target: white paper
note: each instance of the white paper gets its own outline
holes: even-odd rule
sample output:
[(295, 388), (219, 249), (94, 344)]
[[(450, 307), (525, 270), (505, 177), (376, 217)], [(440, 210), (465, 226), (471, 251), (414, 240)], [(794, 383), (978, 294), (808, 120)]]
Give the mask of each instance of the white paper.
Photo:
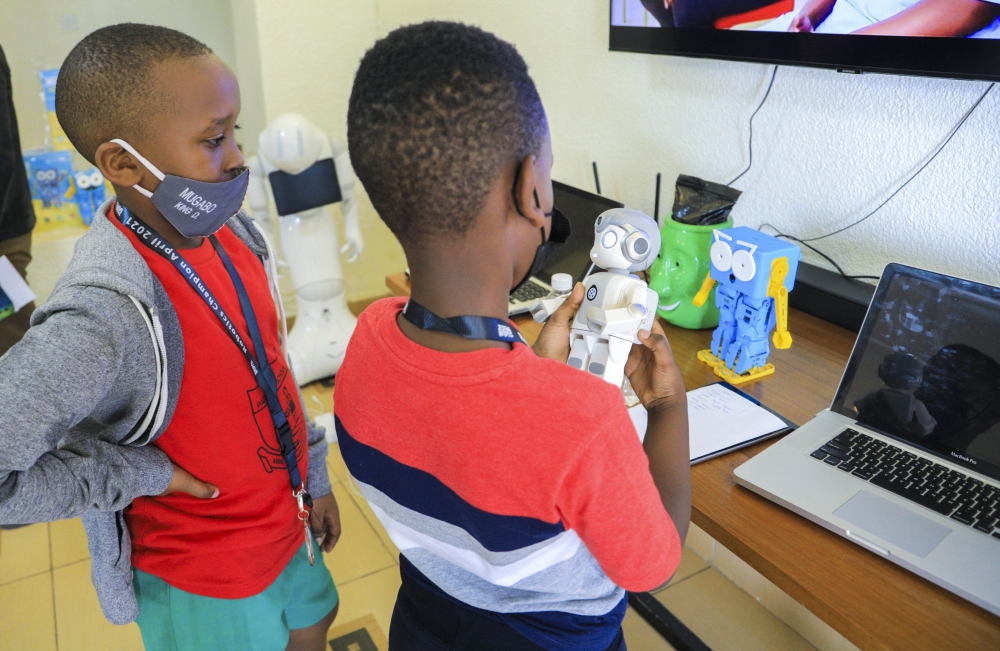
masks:
[(35, 295), (26, 282), (6, 256), (0, 256), (0, 288), (8, 297), (12, 303), (16, 312), (35, 299)]
[(720, 384), (714, 384), (687, 392), (690, 442), (690, 458), (693, 460), (788, 427), (780, 418), (737, 393)]

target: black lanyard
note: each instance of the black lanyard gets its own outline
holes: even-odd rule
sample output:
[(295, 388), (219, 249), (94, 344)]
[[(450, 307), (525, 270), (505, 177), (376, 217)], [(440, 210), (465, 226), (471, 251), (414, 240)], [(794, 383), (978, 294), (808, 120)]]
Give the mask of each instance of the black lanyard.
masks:
[(469, 339), (498, 341), (509, 343), (521, 343), (527, 345), (527, 342), (518, 330), (508, 321), (486, 316), (458, 316), (447, 318), (440, 317), (410, 298), (403, 310), (402, 315), (406, 320), (420, 329), (437, 331), (457, 335)]
[(281, 452), (287, 466), (294, 496), (311, 506), (312, 502), (302, 480), (298, 465), (293, 433), (279, 401), (277, 381), (269, 362), (252, 305), (243, 283), (233, 264), (215, 235), (209, 236), (209, 240), (223, 262), (235, 288), (257, 357), (251, 353), (229, 317), (221, 308), (220, 304), (191, 265), (185, 258), (152, 229), (132, 214), (122, 204), (115, 202), (115, 213), (120, 222), (135, 234), (138, 240), (174, 266), (219, 319), (230, 338), (245, 356), (258, 385), (265, 395)]

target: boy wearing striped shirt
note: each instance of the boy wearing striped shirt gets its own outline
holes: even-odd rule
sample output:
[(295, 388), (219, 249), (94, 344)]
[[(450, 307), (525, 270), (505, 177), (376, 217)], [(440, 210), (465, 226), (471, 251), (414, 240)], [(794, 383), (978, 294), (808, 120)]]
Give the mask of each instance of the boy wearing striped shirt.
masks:
[(363, 58), (354, 83), (347, 119), (351, 161), (383, 220), (403, 244), (411, 272), (412, 298), (377, 301), (361, 317), (338, 376), (335, 400), (338, 436), (347, 466), (400, 551), (401, 586), (390, 630), (390, 649), (622, 650), (626, 590), (649, 591), (667, 582), (677, 566), (691, 513), (685, 387), (659, 324), (633, 350), (625, 371), (650, 414), (645, 446), (639, 442), (618, 389), (567, 365), (569, 324), (584, 296), (579, 285), (529, 349), (506, 320), (509, 293), (535, 271), (553, 244), (565, 238), (565, 219), (553, 205), (551, 144), (544, 109), (523, 60), (511, 45), (480, 29), (453, 23), (433, 22), (400, 28), (379, 41)]

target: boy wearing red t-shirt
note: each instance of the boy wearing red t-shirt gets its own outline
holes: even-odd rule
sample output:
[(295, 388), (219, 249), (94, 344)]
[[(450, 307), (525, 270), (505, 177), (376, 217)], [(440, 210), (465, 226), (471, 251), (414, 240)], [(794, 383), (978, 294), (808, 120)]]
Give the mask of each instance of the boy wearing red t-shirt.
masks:
[(536, 271), (554, 243), (565, 238), (565, 220), (553, 204), (551, 142), (544, 110), (524, 62), (512, 46), (477, 28), (452, 23), (432, 22), (400, 28), (376, 43), (361, 61), (350, 99), (347, 132), (352, 163), (381, 217), (403, 244), (410, 270), (412, 298), (377, 301), (362, 314), (338, 375), (335, 404), (338, 439), (348, 468), (399, 550), (402, 582), (389, 634), (391, 650), (620, 651), (625, 648), (621, 627), (626, 605), (625, 590), (649, 591), (666, 583), (676, 568), (691, 515), (686, 400), (682, 379), (660, 325), (640, 334), (625, 370), (650, 417), (644, 445), (639, 442), (618, 388), (567, 365), (570, 322), (584, 295), (580, 284), (542, 331), (532, 349), (521, 343), (507, 317), (509, 293)]
[(201, 649), (321, 650), (338, 605), (337, 591), (321, 558), (314, 564), (313, 537), (324, 551), (331, 551), (340, 534), (339, 515), (326, 469), (324, 431), (310, 426), (283, 350), (273, 251), (240, 207), (249, 176), (233, 137), (240, 108), (239, 86), (231, 71), (204, 44), (171, 29), (123, 23), (95, 31), (74, 47), (60, 70), (55, 102), (59, 120), (74, 145), (115, 187), (117, 198), (105, 204), (46, 305), (35, 312), (28, 335), (0, 361), (0, 523), (28, 523), (82, 515), (90, 544), (94, 582), (106, 616), (118, 625), (137, 619), (147, 651)]

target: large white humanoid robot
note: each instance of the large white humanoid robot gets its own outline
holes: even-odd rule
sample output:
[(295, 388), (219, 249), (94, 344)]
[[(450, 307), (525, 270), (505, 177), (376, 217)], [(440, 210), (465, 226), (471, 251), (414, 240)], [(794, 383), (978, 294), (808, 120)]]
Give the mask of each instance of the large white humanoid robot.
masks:
[[(582, 281), (587, 293), (571, 327), (569, 365), (583, 369), (618, 387), (623, 385), (625, 364), (633, 343), (640, 343), (637, 334), (639, 330), (649, 330), (655, 318), (658, 295), (633, 272), (649, 269), (659, 252), (661, 239), (658, 226), (652, 218), (638, 211), (626, 209), (612, 209), (600, 214), (595, 223), (595, 243), (590, 253), (594, 266), (608, 270), (589, 275)], [(564, 299), (541, 301), (531, 311), (537, 320), (552, 313)]]
[[(298, 302), (297, 318), (287, 341), (287, 352), (297, 381), (302, 384), (335, 374), (339, 369), (350, 337), (356, 325), (356, 319), (347, 308), (339, 254), (346, 254), (351, 263), (362, 253), (364, 245), (358, 222), (358, 208), (354, 192), (354, 175), (346, 148), (342, 142), (328, 136), (301, 114), (287, 113), (274, 119), (260, 135), (258, 153), (249, 160), (250, 180), (247, 197), (254, 219), (273, 240), (273, 230), (269, 216), (269, 199), (266, 185), (270, 186), (279, 217), (282, 252), (290, 271)], [(347, 243), (339, 249), (337, 230), (329, 205), (341, 203)]]

